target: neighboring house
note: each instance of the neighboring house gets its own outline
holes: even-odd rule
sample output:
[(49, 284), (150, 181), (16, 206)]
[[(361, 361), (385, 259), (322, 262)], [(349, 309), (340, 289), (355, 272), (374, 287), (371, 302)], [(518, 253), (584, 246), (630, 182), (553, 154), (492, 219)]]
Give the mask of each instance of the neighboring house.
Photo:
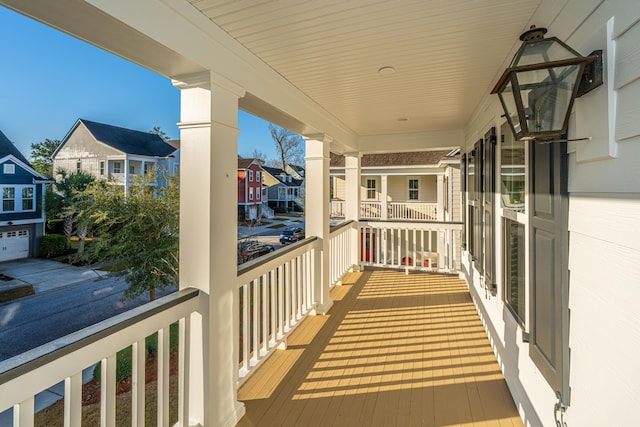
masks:
[[(461, 205), (460, 190), (460, 150), (446, 150), (444, 151), (432, 151), (380, 154), (364, 154), (361, 159), (360, 198), (360, 219), (403, 220), (461, 221), (460, 209)], [(330, 174), (331, 216), (335, 218), (344, 217), (345, 185), (344, 156), (331, 153)]]
[(40, 237), (44, 235), (45, 225), (45, 211), (44, 204), (45, 184), (52, 182), (32, 168), (29, 162), (4, 134), (0, 131), (0, 194), (2, 198), (2, 203), (0, 207), (0, 261), (4, 261), (22, 258), (37, 256)]
[(65, 170), (69, 173), (80, 171), (90, 174), (99, 179), (110, 179), (123, 186), (126, 192), (134, 176), (145, 174), (154, 169), (167, 171), (171, 175), (179, 174), (179, 141), (165, 142), (160, 136), (146, 132), (133, 130), (95, 122), (79, 119), (67, 134), (52, 156), (54, 173), (61, 169)]
[(304, 167), (297, 165), (292, 165), (286, 164), (285, 172), (291, 175), (295, 179), (301, 181), (299, 193), (300, 200), (304, 200), (305, 194), (305, 171)]
[(268, 205), (273, 209), (288, 211), (292, 211), (296, 210), (301, 211), (305, 208), (301, 197), (303, 181), (292, 177), (292, 176), (279, 168), (263, 166), (264, 173), (263, 184), (267, 187)]
[(238, 158), (238, 165), (237, 175), (238, 183), (238, 219), (242, 221), (247, 220), (254, 220), (262, 217), (262, 205), (263, 201), (262, 196), (262, 168), (257, 159), (250, 159)]

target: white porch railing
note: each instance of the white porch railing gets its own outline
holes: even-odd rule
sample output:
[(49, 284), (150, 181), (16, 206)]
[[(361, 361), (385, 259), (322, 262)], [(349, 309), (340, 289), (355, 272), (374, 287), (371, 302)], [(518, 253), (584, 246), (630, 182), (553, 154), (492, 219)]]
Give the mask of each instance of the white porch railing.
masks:
[(344, 218), (345, 216), (345, 201), (343, 200), (335, 199), (330, 201), (330, 218)]
[(330, 274), (329, 280), (330, 288), (338, 284), (346, 272), (353, 268), (356, 263), (352, 256), (355, 243), (353, 240), (354, 231), (357, 227), (357, 223), (353, 221), (349, 221), (330, 228), (331, 229), (330, 238), (330, 264), (329, 268)]
[[(33, 426), (36, 394), (60, 382), (65, 384), (64, 407), (65, 426), (81, 425), (82, 411), (82, 370), (101, 361), (101, 416), (103, 425), (115, 425), (116, 411), (116, 350), (132, 346), (132, 426), (144, 425), (145, 391), (145, 339), (158, 331), (158, 425), (169, 425), (169, 359), (170, 324), (179, 322), (178, 425), (188, 425), (190, 399), (202, 400), (204, 396), (189, 396), (190, 378), (189, 353), (202, 346), (202, 342), (191, 342), (191, 313), (200, 313), (207, 304), (201, 300), (207, 296), (194, 289), (186, 289), (100, 323), (9, 360), (0, 363), (0, 411), (13, 410), (14, 426)], [(285, 344), (288, 335), (314, 307), (319, 254), (321, 241), (314, 236), (274, 253), (246, 263), (239, 268), (237, 278), (239, 301), (239, 328), (237, 332), (239, 345), (238, 373), (240, 382), (244, 381), (268, 355)], [(458, 270), (461, 223), (417, 222), (349, 221), (332, 228), (329, 240), (329, 285), (334, 286), (355, 265), (452, 272)]]
[(238, 287), (240, 306), (240, 346), (239, 353), (240, 357), (239, 378), (241, 382), (274, 350), (284, 343), (287, 336), (293, 329), (314, 306), (314, 262), (319, 246), (318, 238), (312, 237), (291, 245), (284, 249), (244, 264), (238, 270)]
[(410, 220), (433, 221), (437, 221), (437, 203), (417, 202), (412, 202), (407, 201), (403, 202), (388, 202), (389, 219), (400, 220)]
[(200, 291), (193, 289), (185, 289), (104, 321), (0, 363), (0, 412), (13, 409), (13, 426), (34, 426), (35, 395), (59, 383), (64, 381), (64, 426), (81, 426), (82, 408), (82, 371), (101, 361), (101, 425), (116, 425), (116, 351), (132, 345), (132, 403), (131, 426), (145, 426), (145, 338), (157, 332), (158, 392), (157, 425), (169, 425), (169, 367), (170, 325), (179, 320), (179, 398), (178, 421), (180, 425), (188, 425), (188, 367), (187, 357), (190, 346), (190, 314), (198, 311)]
[(462, 230), (462, 223), (439, 222), (376, 222), (360, 222), (360, 263), (365, 266), (373, 266), (447, 272), (458, 271), (460, 258), (460, 234)]
[(360, 219), (381, 219), (382, 207), (379, 201), (372, 202), (366, 201), (360, 202)]

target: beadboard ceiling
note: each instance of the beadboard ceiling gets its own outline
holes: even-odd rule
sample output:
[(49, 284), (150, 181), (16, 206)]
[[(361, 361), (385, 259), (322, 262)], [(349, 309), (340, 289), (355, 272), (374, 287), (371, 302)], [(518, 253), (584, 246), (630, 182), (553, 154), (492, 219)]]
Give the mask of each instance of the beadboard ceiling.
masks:
[[(481, 99), (491, 88), (504, 63), (520, 43), (518, 35), (528, 27), (529, 21), (539, 5), (541, 0), (311, 0), (190, 0), (191, 4), (218, 26), (318, 104), (359, 135), (371, 135), (462, 128)], [(392, 67), (396, 71), (386, 74), (377, 72), (384, 67)]]

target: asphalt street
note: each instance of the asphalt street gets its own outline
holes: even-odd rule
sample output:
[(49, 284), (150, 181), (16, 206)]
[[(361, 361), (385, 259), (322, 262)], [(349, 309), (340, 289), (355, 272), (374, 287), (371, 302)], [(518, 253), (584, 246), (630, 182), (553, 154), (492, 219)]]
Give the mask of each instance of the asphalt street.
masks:
[[(122, 301), (123, 294), (128, 285), (122, 278), (105, 277), (100, 279), (88, 281), (64, 287), (44, 293), (35, 295), (0, 305), (0, 371), (2, 361), (56, 339), (148, 302), (148, 294), (129, 301)], [(158, 297), (163, 296), (174, 290), (169, 288), (158, 293)]]

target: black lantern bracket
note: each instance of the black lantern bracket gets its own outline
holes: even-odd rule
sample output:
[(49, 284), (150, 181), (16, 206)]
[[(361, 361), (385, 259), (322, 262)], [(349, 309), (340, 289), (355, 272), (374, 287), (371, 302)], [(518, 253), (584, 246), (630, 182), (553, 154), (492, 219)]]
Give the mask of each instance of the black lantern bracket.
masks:
[(580, 97), (590, 92), (603, 84), (603, 50), (596, 50), (591, 52), (589, 56), (594, 58), (592, 61), (586, 64), (583, 72), (581, 81), (576, 94), (576, 98)]

